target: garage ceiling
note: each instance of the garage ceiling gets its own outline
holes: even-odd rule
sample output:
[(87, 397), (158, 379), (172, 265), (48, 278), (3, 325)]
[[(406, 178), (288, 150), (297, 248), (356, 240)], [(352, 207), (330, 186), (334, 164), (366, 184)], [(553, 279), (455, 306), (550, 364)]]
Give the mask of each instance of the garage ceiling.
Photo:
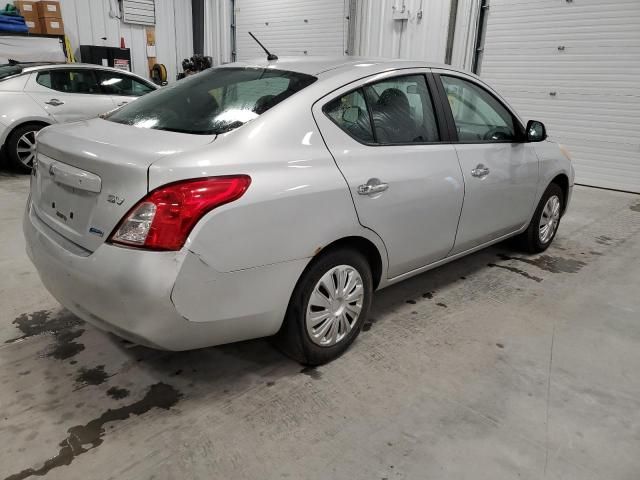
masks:
[(343, 55), (347, 45), (348, 22), (346, 18), (348, 14), (348, 0), (325, 0), (321, 2), (316, 0), (235, 0), (236, 47), (236, 59), (241, 60), (249, 58), (262, 57), (264, 53), (246, 32), (251, 31), (267, 48), (278, 55)]
[(601, 187), (640, 192), (640, 4), (637, 0), (618, 0), (606, 2), (599, 0), (491, 0), (487, 19), (486, 34), (480, 74), (508, 98), (524, 117), (542, 120), (547, 126), (551, 137), (566, 145), (573, 154), (577, 183)]

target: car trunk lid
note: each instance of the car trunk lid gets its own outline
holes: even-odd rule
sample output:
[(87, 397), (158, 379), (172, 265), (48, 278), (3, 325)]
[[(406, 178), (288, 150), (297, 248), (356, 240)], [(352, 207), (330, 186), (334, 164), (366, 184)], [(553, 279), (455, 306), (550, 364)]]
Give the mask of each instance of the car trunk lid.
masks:
[(38, 163), (32, 179), (32, 205), (39, 218), (50, 227), (69, 240), (91, 252), (102, 244), (124, 216), (148, 191), (148, 168), (156, 160), (164, 156), (175, 154), (202, 146), (215, 140), (215, 136), (194, 135), (140, 128), (115, 123), (100, 119), (47, 128), (38, 135)]

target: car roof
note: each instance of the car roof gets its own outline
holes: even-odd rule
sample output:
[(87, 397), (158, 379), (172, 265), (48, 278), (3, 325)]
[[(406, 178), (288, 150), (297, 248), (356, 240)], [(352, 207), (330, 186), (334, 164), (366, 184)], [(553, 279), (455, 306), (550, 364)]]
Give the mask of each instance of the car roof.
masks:
[[(23, 70), (21, 73), (28, 73), (41, 70), (64, 69), (82, 69), (105, 70), (130, 75), (143, 80), (147, 83), (153, 84), (150, 80), (143, 77), (132, 72), (122, 70), (111, 67), (96, 64), (78, 63), (43, 63), (41, 64), (22, 64)], [(16, 64), (20, 66), (21, 64)]]
[(316, 76), (322, 75), (324, 77), (341, 72), (346, 68), (377, 67), (381, 70), (409, 68), (438, 68), (461, 72), (464, 71), (448, 65), (419, 60), (391, 59), (368, 57), (344, 56), (326, 57), (322, 56), (312, 57), (307, 56), (299, 57), (281, 57), (277, 60), (269, 61), (263, 57), (223, 65), (227, 67), (239, 66), (243, 67), (274, 68)]

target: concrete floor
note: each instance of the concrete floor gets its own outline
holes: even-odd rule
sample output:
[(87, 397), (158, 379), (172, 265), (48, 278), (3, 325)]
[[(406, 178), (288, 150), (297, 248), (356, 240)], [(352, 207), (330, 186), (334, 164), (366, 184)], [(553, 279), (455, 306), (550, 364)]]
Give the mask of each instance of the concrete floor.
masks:
[(278, 354), (263, 340), (184, 353), (165, 353), (129, 345), (82, 322), (62, 310), (45, 291), (24, 252), (20, 222), (29, 179), (0, 174), (0, 478), (18, 479), (40, 474), (52, 479), (442, 479), (639, 479), (640, 471), (640, 196), (579, 187), (552, 249), (542, 256), (522, 256), (502, 244), (377, 293), (371, 320), (354, 346), (340, 360), (316, 369), (304, 369)]

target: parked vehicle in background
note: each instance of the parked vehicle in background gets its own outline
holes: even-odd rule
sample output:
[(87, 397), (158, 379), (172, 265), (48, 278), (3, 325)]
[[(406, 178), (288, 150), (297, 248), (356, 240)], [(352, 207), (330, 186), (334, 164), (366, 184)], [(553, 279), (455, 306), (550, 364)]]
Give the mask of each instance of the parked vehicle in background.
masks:
[(46, 288), (67, 308), (86, 321), (138, 343), (171, 350), (184, 350), (273, 335), (284, 352), (304, 364), (317, 365), (337, 357), (354, 341), (369, 313), (373, 292), (515, 235), (527, 252), (542, 252), (552, 243), (571, 196), (575, 172), (565, 151), (547, 138), (542, 122), (523, 122), (501, 96), (473, 74), (417, 61), (390, 61), (344, 57), (339, 58), (295, 58), (227, 64), (192, 76), (100, 118), (45, 130), (38, 137), (37, 161), (24, 221), (27, 250)]
[(13, 166), (24, 173), (30, 172), (35, 156), (35, 136), (38, 131), (48, 125), (88, 119), (123, 105), (157, 89), (153, 83), (137, 75), (108, 67), (86, 64), (22, 64), (15, 62), (0, 66), (0, 146)]

